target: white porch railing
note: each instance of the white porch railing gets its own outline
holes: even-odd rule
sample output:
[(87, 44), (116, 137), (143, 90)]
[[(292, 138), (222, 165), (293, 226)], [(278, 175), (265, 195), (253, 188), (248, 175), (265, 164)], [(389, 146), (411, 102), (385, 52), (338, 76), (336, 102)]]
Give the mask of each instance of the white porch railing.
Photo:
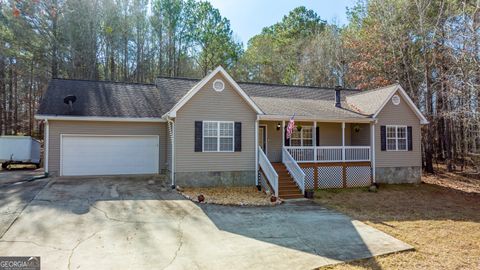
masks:
[(305, 174), (296, 161), (285, 147), (283, 147), (282, 150), (282, 161), (285, 166), (296, 183), (301, 190), (303, 195), (304, 193), (305, 195)]
[(309, 160), (312, 161), (328, 162), (331, 161), (341, 161), (343, 160), (342, 155), (342, 147), (330, 146), (324, 146), (322, 147), (316, 147), (317, 155), (316, 154), (317, 159), (315, 160)]
[(259, 145), (258, 147), (258, 157), (259, 165), (263, 172), (266, 178), (270, 185), (274, 190), (276, 198), (277, 197), (278, 197), (279, 188), (278, 187), (278, 175), (274, 168), (263, 151)]
[(348, 161), (370, 161), (370, 146), (346, 146), (345, 149), (345, 160)]
[(300, 163), (305, 162), (339, 162), (370, 161), (371, 157), (371, 150), (370, 146), (321, 146), (317, 147), (313, 146), (285, 146), (286, 151), (292, 156), (295, 161)]

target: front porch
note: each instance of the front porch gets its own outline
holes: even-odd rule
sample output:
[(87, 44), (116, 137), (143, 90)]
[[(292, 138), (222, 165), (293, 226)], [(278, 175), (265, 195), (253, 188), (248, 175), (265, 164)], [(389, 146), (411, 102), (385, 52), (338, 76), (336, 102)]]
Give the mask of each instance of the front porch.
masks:
[[(259, 169), (263, 177), (278, 196), (282, 197), (282, 185), (290, 185), (285, 183), (287, 176), (297, 187), (302, 195), (307, 189), (330, 188), (340, 188), (368, 186), (373, 182), (374, 168), (372, 164), (374, 160), (374, 124), (367, 122), (358, 123), (336, 122), (302, 121), (296, 122), (296, 126), (290, 139), (286, 140), (285, 128), (288, 124), (288, 121), (259, 121), (258, 126)], [(284, 164), (287, 170), (279, 170), (279, 163)], [(271, 163), (278, 164), (271, 167)]]

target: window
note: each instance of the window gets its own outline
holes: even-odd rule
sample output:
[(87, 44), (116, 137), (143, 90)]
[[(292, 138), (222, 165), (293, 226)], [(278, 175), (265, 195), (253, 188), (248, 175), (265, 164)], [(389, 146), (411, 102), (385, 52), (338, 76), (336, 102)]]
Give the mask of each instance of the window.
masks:
[(313, 146), (313, 128), (310, 126), (304, 126), (300, 131), (295, 127), (291, 136), (290, 143), (291, 146)]
[(234, 148), (234, 122), (209, 121), (203, 121), (203, 152), (233, 152)]
[(386, 129), (386, 137), (387, 151), (406, 151), (407, 149), (407, 127), (405, 126), (387, 126)]

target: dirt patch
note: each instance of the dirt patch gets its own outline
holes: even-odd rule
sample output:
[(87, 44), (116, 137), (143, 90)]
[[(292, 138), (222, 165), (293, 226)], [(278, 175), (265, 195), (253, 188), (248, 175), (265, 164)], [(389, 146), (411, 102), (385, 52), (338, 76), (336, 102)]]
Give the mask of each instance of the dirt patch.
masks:
[(480, 196), (478, 184), (462, 177), (457, 175), (443, 173), (423, 177), (424, 184), (416, 185), (381, 185), (377, 193), (370, 193), (365, 189), (358, 189), (326, 191), (317, 191), (315, 201), (324, 205), (343, 212), (391, 235), (415, 247), (415, 251), (398, 253), (334, 266), (326, 269), (476, 269), (480, 268)]
[(258, 206), (266, 206), (275, 205), (279, 203), (280, 201), (273, 203), (270, 202), (270, 196), (262, 192), (258, 191), (256, 187), (230, 187), (226, 188), (222, 187), (215, 187), (211, 188), (182, 188), (180, 193), (187, 198), (195, 202), (198, 202), (198, 195), (202, 194), (205, 199), (204, 203), (208, 203), (224, 205)]

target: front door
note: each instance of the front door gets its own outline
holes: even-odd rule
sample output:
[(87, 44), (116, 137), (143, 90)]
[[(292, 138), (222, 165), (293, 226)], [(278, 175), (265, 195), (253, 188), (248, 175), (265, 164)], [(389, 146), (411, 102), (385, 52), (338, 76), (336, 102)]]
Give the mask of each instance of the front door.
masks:
[(261, 147), (265, 154), (267, 154), (267, 131), (266, 126), (259, 126), (259, 135), (258, 142), (260, 147)]

